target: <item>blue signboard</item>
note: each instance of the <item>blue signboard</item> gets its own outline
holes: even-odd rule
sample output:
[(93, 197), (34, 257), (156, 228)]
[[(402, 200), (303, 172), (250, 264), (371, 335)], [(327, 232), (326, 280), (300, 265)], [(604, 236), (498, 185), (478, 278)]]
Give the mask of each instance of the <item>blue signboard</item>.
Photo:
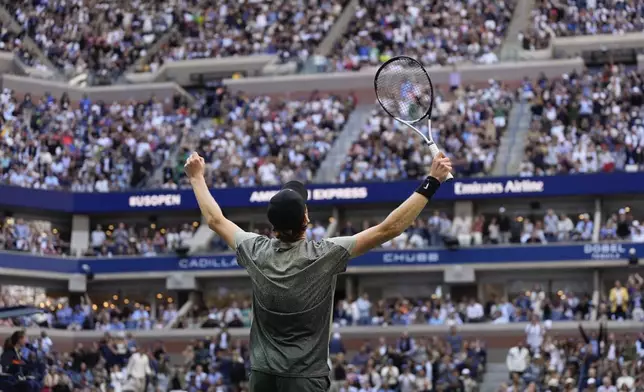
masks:
[[(470, 179), (458, 179), (442, 185), (434, 198), (438, 200), (464, 200), (494, 198), (578, 196), (629, 194), (644, 194), (644, 173), (619, 173), (605, 174), (595, 174), (523, 178), (515, 177), (493, 177)], [(59, 191), (49, 191), (4, 186), (0, 188), (0, 206), (9, 207), (22, 207), (72, 213), (103, 213), (145, 211), (196, 210), (198, 206), (191, 190), (167, 190), (128, 192), (96, 193), (71, 193)], [(310, 185), (309, 203), (315, 205), (334, 204), (403, 202), (418, 186), (418, 181), (403, 181), (401, 182), (350, 184)], [(212, 190), (213, 194), (223, 208), (243, 208), (265, 205), (278, 188), (229, 188)]]
[[(634, 249), (639, 257), (644, 256), (644, 244), (614, 243), (558, 245), (493, 246), (477, 248), (462, 248), (458, 250), (434, 249), (402, 251), (373, 251), (350, 261), (350, 267), (389, 267), (393, 269), (397, 266), (428, 265), (448, 265), (490, 263), (513, 263), (573, 261), (584, 261), (591, 260), (611, 262), (620, 261), (628, 258), (630, 249)], [(236, 262), (235, 254), (230, 253), (213, 255), (181, 257), (100, 258), (67, 258), (45, 257), (12, 253), (1, 253), (0, 258), (0, 268), (8, 268), (63, 273), (78, 273), (84, 270), (86, 265), (96, 274), (152, 272), (203, 271), (241, 269)]]

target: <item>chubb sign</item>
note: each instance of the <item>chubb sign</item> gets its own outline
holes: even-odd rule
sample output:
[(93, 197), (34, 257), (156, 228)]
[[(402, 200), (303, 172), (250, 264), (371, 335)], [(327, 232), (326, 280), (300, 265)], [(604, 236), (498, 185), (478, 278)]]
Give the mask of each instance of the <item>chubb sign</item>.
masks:
[(522, 180), (509, 180), (504, 182), (498, 181), (488, 181), (467, 183), (459, 182), (454, 182), (454, 194), (461, 196), (484, 195), (511, 194), (536, 193), (544, 193), (544, 182), (526, 179)]

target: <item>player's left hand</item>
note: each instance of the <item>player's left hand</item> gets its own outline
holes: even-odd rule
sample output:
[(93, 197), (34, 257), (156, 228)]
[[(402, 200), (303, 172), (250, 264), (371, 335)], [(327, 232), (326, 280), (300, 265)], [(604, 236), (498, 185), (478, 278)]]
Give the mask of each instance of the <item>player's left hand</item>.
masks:
[(184, 166), (184, 170), (188, 177), (192, 179), (197, 178), (204, 176), (205, 162), (203, 158), (197, 153), (193, 152), (188, 158)]

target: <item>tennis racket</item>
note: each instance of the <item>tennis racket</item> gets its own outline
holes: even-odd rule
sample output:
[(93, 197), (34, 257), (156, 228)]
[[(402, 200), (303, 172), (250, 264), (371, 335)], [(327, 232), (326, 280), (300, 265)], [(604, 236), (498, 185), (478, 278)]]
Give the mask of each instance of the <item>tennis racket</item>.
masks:
[[(433, 84), (425, 68), (415, 59), (405, 56), (397, 56), (382, 64), (376, 73), (374, 81), (374, 85), (377, 99), (385, 112), (399, 122), (404, 124), (421, 136), (428, 146), (432, 159), (439, 154), (439, 149), (432, 137), (431, 126), (431, 116), (434, 100)], [(413, 125), (427, 117), (429, 130), (427, 136)], [(453, 175), (449, 173), (447, 180), (453, 179)]]

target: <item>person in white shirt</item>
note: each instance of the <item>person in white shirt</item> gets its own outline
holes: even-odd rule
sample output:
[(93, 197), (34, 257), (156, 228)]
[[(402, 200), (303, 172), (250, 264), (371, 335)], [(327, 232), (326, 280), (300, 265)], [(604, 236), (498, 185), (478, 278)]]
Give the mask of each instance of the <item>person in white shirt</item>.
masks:
[(539, 321), (538, 316), (533, 316), (531, 323), (527, 325), (525, 329), (526, 337), (526, 341), (533, 353), (538, 353), (540, 349), (541, 345), (543, 341), (543, 337), (545, 333), (545, 329), (544, 328)]
[(473, 392), (478, 391), (478, 384), (475, 380), (470, 377), (470, 371), (468, 368), (464, 368), (461, 373), (461, 380), (463, 384), (463, 388), (464, 392)]
[(103, 246), (104, 243), (106, 239), (106, 235), (102, 228), (101, 224), (97, 225), (95, 230), (91, 232), (91, 244), (92, 248), (97, 249), (98, 249)]
[(326, 229), (320, 222), (316, 222), (315, 226), (313, 227), (311, 231), (312, 239), (315, 241), (321, 241), (324, 237), (326, 234)]
[(510, 349), (507, 355), (506, 360), (506, 364), (510, 373), (510, 380), (513, 373), (523, 374), (527, 368), (529, 364), (530, 358), (530, 354), (523, 341), (521, 341), (515, 346)]
[(186, 241), (192, 238), (194, 233), (193, 231), (188, 224), (184, 224), (181, 231), (180, 230), (179, 236), (181, 245), (184, 245)]
[(571, 219), (565, 214), (561, 214), (560, 218), (557, 224), (558, 238), (559, 241), (566, 241), (570, 239), (571, 233), (574, 229), (574, 225)]
[(623, 390), (623, 388), (629, 391), (633, 390), (635, 379), (631, 376), (628, 374), (628, 370), (626, 369), (622, 369), (621, 376), (617, 379), (616, 386), (617, 384), (617, 389), (621, 391)]
[(47, 335), (47, 332), (43, 331), (41, 333), (40, 348), (43, 352), (48, 354), (50, 352), (52, 345), (53, 347), (53, 342), (51, 338)]
[(369, 297), (367, 293), (365, 293), (355, 301), (355, 314), (357, 317), (357, 321), (356, 319), (358, 325), (371, 325), (371, 320), (370, 313), (372, 306), (371, 302), (369, 301)]
[(403, 373), (398, 377), (399, 383), (399, 392), (415, 392), (416, 376), (410, 372), (409, 366), (405, 364), (403, 367)]
[(398, 384), (398, 379), (400, 375), (399, 370), (396, 366), (393, 365), (393, 360), (389, 359), (387, 364), (381, 371), (382, 384), (385, 389), (395, 389)]
[(631, 232), (631, 241), (637, 243), (644, 243), (644, 227), (641, 226), (639, 221), (635, 221), (632, 223)]
[(194, 372), (188, 372), (185, 377), (186, 384), (187, 383), (189, 383), (193, 378), (194, 377), (195, 382), (195, 386), (200, 389), (202, 385), (208, 378), (208, 373), (206, 373), (201, 365), (197, 365), (195, 368)]
[(145, 392), (146, 380), (146, 376), (152, 373), (147, 355), (138, 351), (136, 346), (132, 346), (131, 349), (133, 353), (128, 361), (126, 373), (127, 375), (127, 382), (124, 391), (141, 392)]
[(456, 215), (452, 222), (452, 235), (458, 239), (460, 246), (470, 246), (472, 239), (471, 233), (472, 217), (468, 216)]
[(126, 383), (126, 374), (122, 371), (118, 365), (114, 365), (110, 374), (110, 386), (114, 392), (122, 392), (123, 388)]
[(466, 311), (467, 321), (473, 323), (482, 322), (484, 318), (484, 309), (482, 305), (472, 298), (467, 306)]
[(224, 313), (223, 320), (226, 325), (229, 325), (232, 321), (236, 319), (241, 320), (242, 317), (241, 310), (240, 310), (237, 302), (233, 302), (230, 307), (226, 309)]
[(609, 377), (604, 377), (602, 381), (602, 385), (598, 388), (597, 392), (617, 392), (617, 388), (616, 387), (612, 385), (611, 378)]
[(169, 304), (166, 310), (164, 310), (163, 315), (163, 321), (166, 325), (170, 323), (176, 317), (177, 313), (177, 311), (173, 304)]

